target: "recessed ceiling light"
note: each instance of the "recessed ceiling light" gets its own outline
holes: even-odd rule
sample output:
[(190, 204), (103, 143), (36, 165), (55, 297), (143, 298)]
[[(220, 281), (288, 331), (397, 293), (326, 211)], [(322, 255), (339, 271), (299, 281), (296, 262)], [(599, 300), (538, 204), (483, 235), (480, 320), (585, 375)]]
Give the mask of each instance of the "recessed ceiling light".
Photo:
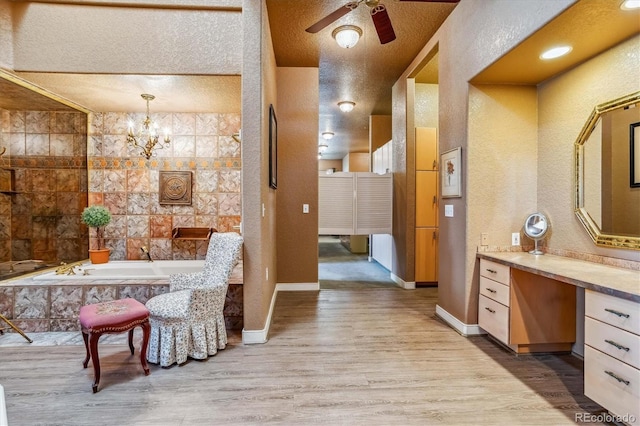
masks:
[(333, 138), (334, 134), (333, 132), (324, 132), (323, 131), (322, 136), (325, 140), (329, 140)]
[(623, 10), (632, 10), (640, 8), (640, 0), (626, 0), (621, 3), (620, 8)]
[(550, 59), (554, 59), (563, 56), (567, 54), (572, 50), (572, 46), (558, 46), (547, 50), (540, 55), (540, 58), (545, 60)]
[(349, 101), (342, 101), (337, 103), (341, 111), (344, 112), (349, 112), (353, 110), (355, 106), (355, 102)]

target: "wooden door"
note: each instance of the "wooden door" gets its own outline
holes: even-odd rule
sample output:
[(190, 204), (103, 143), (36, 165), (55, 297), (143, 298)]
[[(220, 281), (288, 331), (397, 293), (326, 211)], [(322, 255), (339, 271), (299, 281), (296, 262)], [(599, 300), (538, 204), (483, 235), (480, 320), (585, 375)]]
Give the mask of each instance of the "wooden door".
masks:
[(415, 242), (415, 282), (437, 282), (438, 278), (438, 232), (436, 228), (417, 228)]

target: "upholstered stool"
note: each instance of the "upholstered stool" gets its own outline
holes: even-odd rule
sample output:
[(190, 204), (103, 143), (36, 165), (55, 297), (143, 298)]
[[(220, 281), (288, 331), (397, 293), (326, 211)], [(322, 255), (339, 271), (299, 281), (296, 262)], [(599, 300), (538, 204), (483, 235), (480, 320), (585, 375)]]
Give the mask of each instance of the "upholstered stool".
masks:
[(146, 359), (146, 353), (150, 335), (149, 312), (145, 305), (131, 298), (86, 305), (80, 308), (79, 319), (86, 350), (86, 357), (83, 363), (84, 368), (87, 368), (89, 360), (93, 358), (94, 374), (93, 393), (97, 392), (100, 379), (100, 366), (98, 352), (98, 342), (101, 334), (111, 334), (129, 332), (128, 341), (131, 354), (134, 354), (133, 337), (134, 328), (138, 326), (142, 327), (143, 335), (140, 358), (145, 375), (150, 373)]

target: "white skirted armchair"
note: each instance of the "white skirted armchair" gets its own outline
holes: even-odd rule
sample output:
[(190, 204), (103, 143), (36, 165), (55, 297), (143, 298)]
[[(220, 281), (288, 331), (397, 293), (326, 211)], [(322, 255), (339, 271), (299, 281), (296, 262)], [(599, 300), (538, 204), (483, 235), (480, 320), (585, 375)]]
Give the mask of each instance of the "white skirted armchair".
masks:
[(175, 363), (182, 364), (190, 357), (194, 359), (203, 359), (215, 354), (226, 347), (227, 339), (223, 310), (230, 277), (239, 260), (242, 249), (243, 239), (238, 233), (215, 233), (211, 236), (202, 272), (174, 274), (170, 276), (170, 292), (150, 298), (145, 305), (150, 311), (151, 334), (149, 341), (147, 356), (148, 362), (166, 367)]

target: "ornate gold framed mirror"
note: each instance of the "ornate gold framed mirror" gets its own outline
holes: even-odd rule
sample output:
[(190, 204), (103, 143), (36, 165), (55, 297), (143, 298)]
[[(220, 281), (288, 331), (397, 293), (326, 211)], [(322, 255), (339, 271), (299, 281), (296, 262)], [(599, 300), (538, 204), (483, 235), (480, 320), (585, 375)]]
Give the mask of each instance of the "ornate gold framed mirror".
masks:
[(576, 189), (575, 194), (575, 213), (596, 245), (614, 248), (640, 250), (640, 188), (630, 183), (630, 176), (633, 176), (634, 166), (640, 159), (640, 149), (634, 149), (634, 131), (640, 122), (640, 92), (636, 92), (624, 97), (596, 106), (587, 120), (574, 145)]

